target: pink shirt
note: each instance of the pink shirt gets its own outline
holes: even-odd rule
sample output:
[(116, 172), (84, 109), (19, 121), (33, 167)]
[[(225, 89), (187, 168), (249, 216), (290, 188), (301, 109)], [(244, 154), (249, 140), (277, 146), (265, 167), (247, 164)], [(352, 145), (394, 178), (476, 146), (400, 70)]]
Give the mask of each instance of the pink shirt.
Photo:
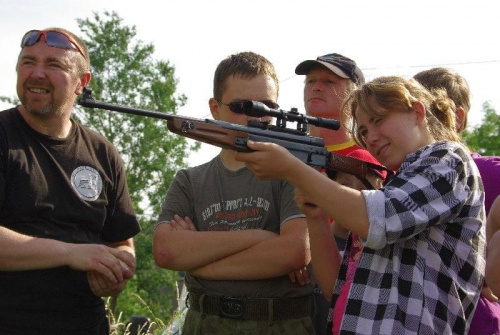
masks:
[(356, 234), (351, 233), (352, 242), (349, 256), (347, 273), (346, 274), (346, 280), (345, 284), (341, 288), (339, 296), (335, 304), (333, 311), (333, 321), (332, 332), (334, 335), (339, 334), (340, 327), (343, 317), (346, 306), (348, 296), (349, 292), (360, 257), (363, 249), (363, 245)]

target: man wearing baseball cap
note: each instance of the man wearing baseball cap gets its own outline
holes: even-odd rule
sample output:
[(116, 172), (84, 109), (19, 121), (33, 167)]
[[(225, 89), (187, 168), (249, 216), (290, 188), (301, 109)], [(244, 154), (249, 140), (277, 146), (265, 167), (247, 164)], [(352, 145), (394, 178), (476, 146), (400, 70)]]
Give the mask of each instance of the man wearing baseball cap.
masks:
[[(305, 75), (304, 90), (304, 106), (308, 115), (319, 117), (323, 117), (340, 120), (340, 109), (344, 99), (348, 93), (358, 86), (364, 84), (365, 80), (361, 69), (357, 66), (356, 62), (345, 56), (335, 53), (317, 57), (315, 60), (306, 60), (300, 63), (295, 69), (295, 73), (299, 75)], [(310, 132), (311, 136), (320, 137), (324, 139), (327, 150), (343, 154), (347, 154), (351, 151), (359, 148), (350, 137), (346, 130), (342, 127), (336, 131), (324, 128), (311, 126)]]
[[(364, 84), (365, 79), (361, 70), (353, 60), (337, 53), (333, 53), (318, 57), (314, 60), (305, 60), (296, 67), (295, 71), (296, 75), (305, 75), (304, 88), (304, 105), (307, 114), (311, 116), (329, 118), (339, 120), (341, 107), (345, 97), (358, 86)], [(323, 138), (327, 150), (347, 156), (354, 151), (362, 148), (357, 146), (344, 127), (334, 130), (314, 126), (310, 126), (310, 135)], [(313, 271), (311, 271), (311, 281), (314, 286), (314, 302), (312, 318), (317, 335), (326, 334), (326, 321), (330, 305), (324, 296), (314, 278)], [(333, 227), (338, 247), (342, 253), (345, 248), (345, 243), (348, 231), (342, 231)]]

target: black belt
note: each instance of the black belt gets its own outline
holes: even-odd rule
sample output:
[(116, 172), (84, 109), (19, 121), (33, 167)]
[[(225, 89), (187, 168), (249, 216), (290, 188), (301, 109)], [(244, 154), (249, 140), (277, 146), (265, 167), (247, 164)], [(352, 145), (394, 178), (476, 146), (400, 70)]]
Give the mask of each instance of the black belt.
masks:
[(205, 294), (201, 292), (194, 291), (190, 291), (186, 299), (186, 305), (193, 310), (212, 315), (216, 315), (228, 318), (246, 320), (282, 320), (293, 319), (311, 316), (311, 296), (295, 298), (276, 298), (266, 299), (239, 297), (231, 297), (219, 295)]

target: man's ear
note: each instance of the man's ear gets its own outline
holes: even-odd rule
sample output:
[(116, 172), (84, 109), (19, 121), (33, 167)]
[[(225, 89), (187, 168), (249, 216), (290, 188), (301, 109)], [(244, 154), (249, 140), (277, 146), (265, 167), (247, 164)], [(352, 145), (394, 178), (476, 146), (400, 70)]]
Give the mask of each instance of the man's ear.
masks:
[(210, 98), (209, 101), (209, 106), (213, 119), (218, 120), (220, 120), (219, 111), (219, 104), (215, 98)]
[(81, 83), (79, 84), (75, 92), (77, 96), (83, 93), (83, 88), (88, 86), (91, 79), (91, 74), (92, 73), (88, 72), (79, 77)]

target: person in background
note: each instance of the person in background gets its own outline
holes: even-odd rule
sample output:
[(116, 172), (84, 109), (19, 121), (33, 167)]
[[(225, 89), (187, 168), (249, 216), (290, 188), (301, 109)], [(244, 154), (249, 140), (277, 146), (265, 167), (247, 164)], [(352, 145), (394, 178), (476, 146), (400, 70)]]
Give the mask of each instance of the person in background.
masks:
[[(285, 179), (297, 187), (295, 201), (304, 212), (316, 207), (359, 238), (363, 246), (338, 329), (333, 318), (332, 330), (361, 334), (401, 334), (405, 333), (426, 334), (467, 334), (484, 276), (485, 259), (484, 196), (482, 182), (477, 168), (454, 128), (454, 105), (443, 90), (432, 94), (415, 80), (392, 76), (378, 78), (353, 91), (344, 104), (342, 122), (360, 145), (365, 148), (381, 163), (396, 174), (382, 189), (358, 191), (341, 185), (303, 163), (282, 147), (273, 143), (248, 142), (251, 153), (237, 153), (236, 159), (243, 162), (262, 180)], [(340, 295), (341, 281), (337, 280), (332, 301), (334, 307)]]
[(500, 296), (500, 196), (498, 196), (492, 205), (488, 216), (487, 225), (487, 247), (486, 278), (492, 291), (496, 296)]
[[(354, 60), (337, 53), (331, 53), (318, 57), (314, 60), (305, 60), (296, 67), (295, 71), (296, 75), (305, 75), (303, 95), (304, 105), (307, 115), (315, 117), (320, 117), (339, 120), (342, 103), (349, 93), (365, 82), (364, 75)], [(328, 151), (346, 155), (361, 148), (354, 141), (345, 127), (341, 126), (337, 131), (309, 125), (309, 135), (322, 138), (325, 142), (325, 147)], [(313, 316), (313, 321), (317, 335), (325, 334), (325, 325), (330, 304), (321, 290), (315, 278), (314, 269), (310, 267), (308, 272), (314, 287)], [(340, 226), (331, 224), (331, 229), (337, 245), (341, 253), (344, 251), (349, 231)]]
[[(289, 279), (289, 274), (300, 270), (309, 263), (310, 257), (306, 219), (293, 201), (293, 185), (284, 181), (260, 181), (240, 162), (235, 159), (235, 151), (224, 149), (209, 163), (179, 171), (171, 184), (162, 207), (154, 237), (153, 250), (156, 263), (161, 267), (186, 272), (187, 301), (188, 309), (182, 334), (314, 334), (310, 313), (312, 286), (307, 283)], [(208, 101), (213, 119), (243, 125), (253, 118), (240, 113), (239, 107), (244, 100), (260, 101), (272, 109), (278, 108), (278, 81), (274, 67), (265, 57), (252, 52), (243, 52), (229, 56), (220, 62), (215, 72), (213, 97)]]
[[(470, 108), (470, 91), (469, 86), (465, 78), (449, 69), (440, 67), (436, 67), (418, 73), (413, 77), (429, 90), (439, 88), (444, 89), (455, 104), (456, 124), (456, 130), (460, 135), (466, 129), (467, 123), (467, 118)], [(491, 291), (485, 282), (481, 291), (481, 295), (471, 325), (469, 335), (483, 335), (500, 334), (500, 304), (498, 304), (498, 299)], [(471, 153), (472, 156), (478, 168), (483, 181), (485, 196), (485, 214), (488, 215), (493, 202), (500, 194), (500, 183), (498, 182), (500, 174), (500, 157), (496, 156), (482, 156), (477, 153)]]
[[(316, 60), (306, 60), (302, 62), (296, 67), (295, 72), (298, 75), (305, 75), (304, 88), (303, 94), (304, 100), (304, 105), (307, 115), (340, 120), (341, 105), (345, 99), (352, 90), (365, 83), (365, 79), (361, 70), (353, 60), (337, 53), (332, 53), (317, 57)], [(329, 151), (345, 155), (352, 151), (360, 148), (355, 142), (345, 127), (341, 126), (339, 130), (333, 130), (311, 125), (309, 131), (310, 135), (316, 137), (320, 137), (324, 139), (326, 148)]]
[(91, 79), (89, 56), (83, 41), (69, 31), (59, 28), (28, 31), (21, 40), (21, 49), (16, 66), (17, 76), (17, 93), (22, 105), (0, 112), (0, 322), (0, 334), (109, 334), (109, 325), (102, 296), (116, 295), (124, 289), (135, 268), (135, 256), (133, 238), (140, 230), (128, 191), (123, 163), (113, 145), (100, 135), (75, 122), (71, 117), (74, 101)]
[[(429, 90), (436, 88), (443, 88), (456, 105), (455, 111), (456, 117), (456, 129), (459, 134), (463, 133), (467, 126), (468, 115), (471, 106), (470, 99), (470, 90), (466, 79), (459, 74), (446, 68), (438, 67), (416, 73), (413, 77)], [(498, 176), (500, 172), (500, 156), (482, 156), (478, 153), (472, 153), (472, 157), (477, 165), (482, 177), (485, 191), (485, 206), (487, 215), (493, 202), (500, 193), (500, 184), (498, 181)]]

